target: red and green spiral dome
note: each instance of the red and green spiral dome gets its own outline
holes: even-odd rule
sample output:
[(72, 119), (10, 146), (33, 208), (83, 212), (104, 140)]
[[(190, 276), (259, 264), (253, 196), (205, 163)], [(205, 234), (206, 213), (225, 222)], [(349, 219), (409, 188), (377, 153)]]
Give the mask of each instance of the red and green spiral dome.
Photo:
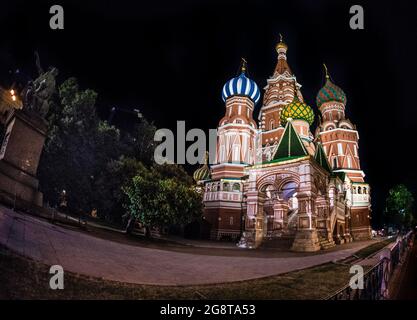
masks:
[(336, 85), (328, 78), (327, 79), (325, 85), (320, 89), (317, 95), (316, 100), (317, 106), (320, 107), (323, 103), (328, 102), (334, 101), (342, 103), (346, 106), (347, 98), (346, 100), (346, 95), (342, 89)]

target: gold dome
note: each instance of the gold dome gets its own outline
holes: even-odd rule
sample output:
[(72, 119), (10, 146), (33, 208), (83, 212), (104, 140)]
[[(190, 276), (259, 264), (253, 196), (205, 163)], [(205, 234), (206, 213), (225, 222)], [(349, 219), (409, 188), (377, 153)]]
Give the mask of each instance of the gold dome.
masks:
[(276, 51), (279, 52), (279, 49), (283, 49), (287, 50), (288, 48), (288, 46), (283, 42), (283, 38), (281, 34), (280, 35), (280, 40), (278, 44), (276, 46)]
[(207, 180), (209, 180), (211, 175), (209, 166), (208, 165), (209, 161), (209, 157), (208, 152), (206, 152), (205, 159), (205, 163), (199, 168), (194, 172), (193, 177), (196, 183), (197, 182), (198, 183)]

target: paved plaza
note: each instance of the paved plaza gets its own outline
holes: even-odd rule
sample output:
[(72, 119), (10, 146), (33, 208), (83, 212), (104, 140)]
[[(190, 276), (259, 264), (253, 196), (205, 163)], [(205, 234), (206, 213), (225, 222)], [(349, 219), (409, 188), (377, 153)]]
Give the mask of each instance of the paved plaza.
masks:
[(62, 227), (28, 215), (14, 212), (0, 205), (0, 244), (20, 254), (41, 262), (47, 265), (61, 265), (66, 271), (109, 280), (140, 284), (175, 285), (208, 284), (244, 280), (273, 275), (309, 267), (331, 261), (345, 258), (374, 241), (364, 241), (338, 247), (337, 250), (309, 255), (275, 255), (271, 258), (266, 257), (239, 255), (218, 255), (198, 254), (199, 248), (195, 248), (192, 253), (182, 252), (167, 249), (161, 244), (160, 248), (152, 248), (126, 244), (92, 236), (88, 234)]

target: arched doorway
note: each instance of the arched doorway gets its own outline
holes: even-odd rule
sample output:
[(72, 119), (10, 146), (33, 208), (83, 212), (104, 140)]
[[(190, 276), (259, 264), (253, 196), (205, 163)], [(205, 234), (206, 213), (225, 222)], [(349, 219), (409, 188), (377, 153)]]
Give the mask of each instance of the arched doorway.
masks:
[(287, 227), (291, 230), (295, 230), (297, 226), (297, 221), (296, 217), (298, 212), (298, 206), (297, 191), (298, 187), (297, 183), (293, 181), (290, 181), (284, 184), (283, 184), (280, 190), (279, 197), (284, 202), (288, 205), (288, 210), (284, 219), (285, 223), (286, 221)]
[[(290, 180), (290, 181), (281, 182), (281, 184), (269, 184), (264, 186), (261, 190), (264, 196), (263, 211), (264, 215), (263, 228), (263, 235), (269, 238), (280, 237), (283, 233), (287, 234), (288, 228), (290, 227), (292, 231), (295, 231), (297, 222), (298, 202), (297, 196), (298, 184), (294, 181)], [(288, 223), (291, 218), (291, 224)]]
[(265, 186), (262, 191), (264, 194), (264, 198), (265, 200), (263, 206), (264, 217), (263, 226), (263, 233), (264, 237), (266, 237), (270, 236), (273, 229), (274, 215), (273, 205), (277, 197), (277, 193), (276, 188), (273, 184), (268, 184), (270, 185)]

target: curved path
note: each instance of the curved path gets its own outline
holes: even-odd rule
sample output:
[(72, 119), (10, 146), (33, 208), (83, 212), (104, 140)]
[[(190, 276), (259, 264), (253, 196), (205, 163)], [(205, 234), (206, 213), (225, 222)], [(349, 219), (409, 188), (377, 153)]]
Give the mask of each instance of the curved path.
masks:
[(70, 230), (24, 214), (15, 213), (5, 208), (0, 206), (0, 243), (12, 250), (48, 265), (60, 264), (65, 270), (80, 274), (117, 281), (140, 284), (177, 285), (203, 284), (236, 281), (268, 276), (309, 267), (331, 261), (345, 258), (361, 248), (369, 245), (371, 241), (359, 242), (327, 253), (303, 256), (268, 258), (256, 257), (222, 256), (204, 255), (133, 246), (97, 238), (81, 232)]

